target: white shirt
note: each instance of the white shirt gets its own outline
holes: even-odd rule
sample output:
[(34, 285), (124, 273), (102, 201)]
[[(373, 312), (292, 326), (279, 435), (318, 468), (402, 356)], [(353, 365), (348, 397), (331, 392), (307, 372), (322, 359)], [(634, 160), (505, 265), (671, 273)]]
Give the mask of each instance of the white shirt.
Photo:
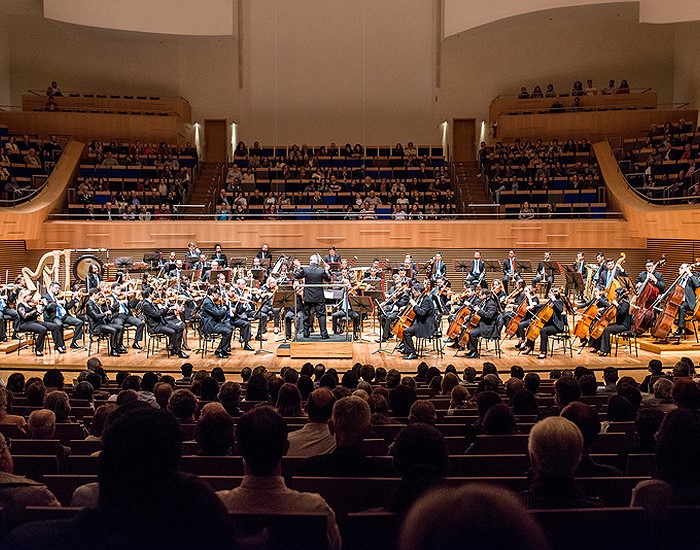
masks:
[(335, 437), (331, 435), (327, 424), (320, 422), (308, 422), (300, 429), (292, 431), (288, 433), (289, 448), (287, 454), (289, 456), (298, 456), (309, 457), (331, 453), (336, 447)]

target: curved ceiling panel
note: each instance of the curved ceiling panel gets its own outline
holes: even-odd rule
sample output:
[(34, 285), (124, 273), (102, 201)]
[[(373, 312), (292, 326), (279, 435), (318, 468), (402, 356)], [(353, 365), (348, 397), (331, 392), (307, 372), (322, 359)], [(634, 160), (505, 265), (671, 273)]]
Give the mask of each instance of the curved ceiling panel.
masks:
[(44, 14), (46, 18), (68, 23), (94, 27), (140, 32), (180, 35), (232, 35), (234, 19), (233, 14), (233, 0), (82, 0), (44, 0)]

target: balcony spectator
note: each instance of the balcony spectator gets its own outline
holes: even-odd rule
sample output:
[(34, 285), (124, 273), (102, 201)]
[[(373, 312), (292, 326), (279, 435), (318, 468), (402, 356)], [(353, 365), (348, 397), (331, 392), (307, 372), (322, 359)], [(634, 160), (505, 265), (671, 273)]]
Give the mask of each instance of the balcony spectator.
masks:
[(617, 89), (615, 93), (618, 94), (629, 94), (631, 93), (629, 85), (626, 79), (623, 79), (620, 84), (619, 88)]
[(585, 95), (597, 95), (598, 91), (596, 87), (594, 85), (592, 79), (588, 79), (587, 81), (586, 88), (583, 90)]
[(605, 95), (613, 95), (617, 93), (617, 89), (615, 85), (615, 81), (611, 79), (607, 87), (603, 89), (602, 93)]
[(535, 211), (531, 207), (529, 202), (525, 201), (522, 205), (518, 217), (519, 219), (524, 220), (533, 219), (535, 216)]
[(549, 85), (548, 83), (545, 93), (545, 97), (548, 98), (552, 98), (556, 97), (556, 93), (554, 87), (554, 85), (550, 83)]
[(30, 148), (26, 154), (23, 157), (24, 162), (29, 166), (40, 167), (41, 165), (41, 160), (37, 154), (35, 148)]
[(58, 85), (56, 81), (52, 81), (46, 91), (46, 95), (50, 98), (55, 97), (62, 97), (63, 95), (61, 90), (58, 86)]
[(544, 96), (540, 86), (535, 86), (531, 95), (531, 98), (543, 98)]
[(104, 159), (101, 164), (103, 166), (119, 166), (119, 164), (118, 159), (114, 156), (112, 152), (107, 152)]
[(521, 87), (520, 94), (519, 92), (518, 99), (528, 99), (530, 98), (530, 94), (528, 92), (526, 87)]
[(571, 95), (577, 97), (575, 96), (580, 96), (584, 95), (583, 85), (581, 81), (576, 81), (573, 85)]

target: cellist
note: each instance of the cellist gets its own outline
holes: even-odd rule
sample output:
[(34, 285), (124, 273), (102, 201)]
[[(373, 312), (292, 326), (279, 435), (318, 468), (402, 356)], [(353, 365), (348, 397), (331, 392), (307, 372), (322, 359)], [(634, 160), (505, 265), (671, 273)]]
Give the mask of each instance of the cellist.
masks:
[(523, 289), (522, 300), (528, 300), (527, 312), (523, 318), (518, 324), (518, 328), (516, 334), (518, 336), (519, 340), (514, 348), (519, 350), (527, 344), (525, 335), (527, 328), (533, 319), (540, 303), (539, 299), (536, 295), (532, 286), (533, 285), (528, 285)]
[[(548, 304), (552, 306), (552, 312), (551, 316), (540, 330), (540, 352), (538, 356), (539, 359), (545, 359), (547, 355), (549, 336), (564, 331), (565, 321), (564, 304), (558, 289), (552, 289), (548, 295), (549, 301), (543, 308)], [(534, 349), (535, 340), (527, 340), (525, 344), (521, 346), (521, 350), (524, 355), (530, 354)], [(536, 315), (532, 322), (536, 320)]]
[(636, 282), (636, 289), (638, 290), (648, 279), (650, 284), (654, 286), (658, 289), (660, 294), (663, 294), (665, 288), (665, 284), (663, 276), (660, 272), (654, 271), (655, 263), (652, 259), (646, 259), (645, 271), (640, 272)]
[(494, 293), (482, 288), (480, 292), (481, 304), (474, 313), (480, 316), (479, 324), (469, 333), (469, 339), (467, 345), (469, 352), (466, 358), (479, 358), (478, 343), (480, 337), (492, 338), (496, 335), (498, 328), (498, 317), (500, 310), (500, 306), (497, 298)]
[(680, 280), (677, 284), (684, 288), (684, 298), (679, 310), (679, 319), (677, 324), (678, 328), (674, 334), (675, 338), (684, 335), (685, 328), (686, 316), (688, 312), (693, 312), (696, 305), (696, 291), (700, 284), (700, 278), (692, 273), (687, 263), (680, 264), (679, 271)]
[(616, 307), (616, 313), (615, 322), (607, 325), (603, 331), (602, 336), (598, 339), (591, 338), (590, 343), (593, 350), (598, 350), (600, 357), (609, 356), (611, 348), (610, 339), (610, 335), (630, 331), (632, 319), (630, 313), (630, 305), (627, 290), (619, 287), (616, 291), (616, 298), (611, 305)]
[(412, 288), (412, 293), (417, 302), (413, 307), (415, 314), (415, 318), (412, 324), (403, 330), (403, 350), (405, 354), (403, 358), (407, 360), (412, 360), (418, 358), (413, 342), (413, 336), (420, 338), (428, 338), (433, 336), (437, 327), (433, 300), (430, 294), (424, 292), (425, 288), (421, 283), (415, 283)]
[[(593, 297), (589, 300), (576, 306), (576, 310), (581, 310), (585, 312), (592, 306), (595, 304), (597, 308), (596, 312), (601, 312), (610, 305), (606, 297), (605, 288), (601, 285), (599, 285), (594, 288)], [(581, 347), (585, 347), (588, 342), (588, 334), (590, 330), (590, 324), (585, 336), (581, 337)], [(590, 319), (592, 325), (593, 318)], [(597, 349), (591, 350), (596, 352)]]

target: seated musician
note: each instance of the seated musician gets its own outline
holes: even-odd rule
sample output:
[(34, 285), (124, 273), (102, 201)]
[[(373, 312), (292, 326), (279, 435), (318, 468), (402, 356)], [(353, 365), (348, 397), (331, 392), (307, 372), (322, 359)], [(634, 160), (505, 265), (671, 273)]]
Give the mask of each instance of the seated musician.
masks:
[[(240, 329), (240, 338), (244, 345), (244, 349), (248, 351), (253, 351), (253, 349), (249, 344), (251, 337), (251, 319), (257, 318), (255, 308), (252, 302), (252, 296), (247, 287), (245, 279), (240, 278), (236, 280), (236, 285), (230, 289), (228, 295), (231, 300), (231, 306), (229, 320), (231, 326)], [(263, 324), (259, 322), (257, 340), (263, 340), (261, 332)], [(267, 319), (264, 320), (266, 325)]]
[(94, 264), (90, 264), (86, 276), (86, 287), (88, 292), (93, 288), (99, 289), (101, 282), (101, 278), (100, 269), (98, 265)]
[(440, 315), (446, 315), (449, 313), (451, 306), (450, 302), (452, 296), (452, 292), (449, 284), (444, 277), (438, 276), (435, 280), (435, 285), (431, 290), (431, 294), (433, 297), (437, 312)]
[(337, 253), (335, 246), (330, 246), (328, 249), (328, 254), (324, 258), (325, 263), (339, 264), (341, 261), (341, 255)]
[(696, 306), (696, 292), (700, 285), (700, 278), (692, 273), (689, 265), (684, 263), (679, 266), (679, 274), (680, 278), (677, 284), (684, 288), (684, 296), (683, 301), (679, 309), (679, 314), (677, 326), (678, 328), (674, 335), (676, 337), (682, 336), (686, 330), (685, 326), (688, 313), (692, 314)]
[(507, 293), (501, 280), (495, 278), (492, 282), (492, 292), (498, 300), (499, 304), (504, 305), (507, 297)]
[(207, 295), (203, 300), (200, 310), (201, 328), (204, 335), (216, 334), (220, 334), (221, 338), (214, 355), (220, 358), (225, 358), (229, 356), (232, 331), (231, 325), (225, 321), (229, 313), (228, 308), (220, 303), (221, 299), (221, 288), (217, 285), (211, 285), (207, 291)]
[(192, 269), (198, 271), (200, 280), (204, 280), (205, 274), (209, 272), (211, 268), (211, 263), (207, 259), (206, 254), (202, 253), (199, 257), (198, 261), (193, 264)]
[(616, 298), (611, 304), (617, 308), (615, 320), (604, 328), (602, 336), (598, 339), (591, 338), (589, 342), (594, 351), (597, 350), (600, 357), (609, 356), (611, 349), (610, 335), (630, 331), (631, 329), (632, 318), (630, 312), (630, 304), (627, 290), (619, 287), (616, 291)]
[(480, 304), (476, 309), (474, 313), (480, 316), (479, 324), (469, 333), (469, 339), (467, 345), (468, 353), (466, 358), (480, 358), (478, 350), (479, 337), (490, 338), (497, 336), (498, 324), (498, 316), (500, 309), (497, 297), (487, 289), (482, 288), (480, 292)]
[(432, 279), (435, 281), (439, 278), (447, 279), (447, 266), (442, 257), (441, 252), (436, 252), (434, 259)]
[(182, 344), (183, 334), (185, 327), (184, 323), (175, 324), (167, 321), (166, 316), (167, 310), (159, 307), (151, 298), (151, 291), (148, 289), (142, 291), (143, 302), (142, 309), (144, 317), (148, 330), (152, 334), (164, 334), (168, 336), (168, 349), (172, 354), (184, 359), (190, 357), (182, 349)]
[(43, 304), (34, 301), (34, 297), (32, 292), (28, 290), (22, 290), (19, 294), (17, 300), (17, 312), (19, 316), (19, 322), (17, 330), (36, 333), (35, 350), (35, 356), (43, 356), (43, 351), (44, 343), (47, 333), (51, 331), (56, 351), (60, 353), (66, 353), (66, 349), (63, 341), (63, 328), (57, 324), (47, 321), (38, 321), (38, 317), (42, 314)]
[(295, 307), (287, 310), (285, 314), (285, 337), (288, 341), (292, 339), (292, 321), (295, 322), (297, 331), (310, 331), (310, 328), (306, 328), (305, 326), (308, 321), (306, 317), (302, 298), (303, 292), (303, 288), (300, 282), (294, 280), (293, 287), (295, 295)]
[[(604, 286), (596, 286), (593, 291), (593, 295), (591, 299), (581, 304), (576, 307), (577, 310), (585, 310), (594, 304), (598, 307), (598, 311), (601, 312), (610, 305), (607, 299), (607, 297)], [(587, 337), (581, 339), (581, 343), (582, 347), (585, 346), (588, 341)], [(598, 347), (596, 344), (593, 351), (597, 351)]]
[(212, 260), (209, 269), (203, 270), (200, 276), (200, 281), (208, 283), (211, 283), (212, 273), (215, 278), (218, 271), (221, 271), (221, 268), (217, 260)]
[(665, 289), (665, 282), (662, 273), (655, 271), (655, 262), (648, 258), (645, 264), (645, 271), (642, 271), (637, 278), (636, 285), (637, 290), (648, 280), (650, 284), (658, 289), (659, 293), (663, 293)]
[(201, 252), (196, 246), (194, 242), (188, 242), (188, 249), (185, 255), (186, 269), (194, 269), (194, 264), (196, 264), (200, 257)]
[(15, 308), (10, 307), (8, 300), (5, 296), (0, 295), (0, 342), (7, 342), (6, 325), (5, 321), (10, 320), (13, 322), (14, 331), (19, 320), (19, 317)]
[(261, 260), (261, 264), (267, 265), (267, 266), (271, 265), (272, 261), (272, 254), (269, 250), (269, 246), (267, 244), (263, 244), (258, 252), (257, 252), (255, 257)]
[(474, 284), (484, 284), (485, 278), (485, 267), (484, 262), (481, 258), (481, 255), (479, 251), (475, 251), (470, 271), (467, 274), (465, 283)]
[[(112, 311), (111, 324), (122, 326), (122, 330), (128, 327), (135, 327), (136, 329), (132, 348), (142, 350), (140, 343), (143, 337), (144, 328), (144, 324), (143, 320), (133, 314), (128, 297), (124, 292), (120, 285), (113, 284), (111, 294), (108, 300), (108, 305)], [(116, 350), (126, 354), (126, 349), (122, 347), (123, 348)]]
[(349, 298), (352, 295), (356, 295), (351, 282), (348, 276), (347, 270), (344, 270), (342, 281), (343, 288), (343, 297), (338, 306), (338, 311), (334, 312), (332, 316), (332, 326), (334, 334), (339, 334), (341, 330), (340, 322), (344, 320), (347, 325), (352, 320), (353, 328), (353, 339), (359, 339), (360, 314), (352, 309), (352, 305)]
[(403, 330), (403, 345), (404, 359), (411, 360), (418, 358), (413, 341), (413, 337), (422, 338), (429, 338), (433, 336), (437, 327), (434, 306), (432, 298), (428, 293), (424, 294), (424, 287), (421, 283), (413, 284), (412, 291), (413, 298), (419, 301), (412, 307), (415, 314), (415, 318), (412, 324)]
[[(562, 332), (566, 324), (565, 320), (564, 303), (558, 289), (552, 289), (549, 294), (548, 297), (553, 309), (552, 315), (545, 323), (540, 332), (540, 352), (538, 356), (539, 359), (545, 359), (547, 355), (549, 336)], [(530, 354), (534, 348), (535, 342), (531, 340), (527, 340), (525, 344), (520, 349), (524, 355)], [(533, 322), (537, 319), (533, 318)]]
[(370, 267), (364, 272), (363, 277), (365, 279), (380, 279), (382, 276), (382, 268), (378, 258), (374, 258), (374, 259)]
[(86, 307), (86, 315), (89, 329), (91, 334), (97, 335), (106, 333), (110, 335), (110, 340), (111, 348), (110, 355), (117, 357), (120, 355), (120, 350), (124, 349), (122, 342), (124, 325), (117, 325), (112, 323), (112, 311), (107, 304), (107, 301), (103, 294), (96, 288), (91, 288), (88, 293), (89, 297)]
[(554, 281), (554, 270), (545, 266), (545, 264), (551, 262), (551, 256), (549, 251), (545, 251), (543, 259), (539, 261), (537, 271), (532, 281), (532, 286), (534, 287), (541, 282), (546, 282), (546, 293), (548, 296)]
[(519, 340), (514, 349), (520, 350), (526, 343), (526, 338), (525, 334), (529, 325), (532, 321), (538, 308), (540, 301), (531, 285), (527, 285), (523, 290), (518, 303), (519, 306), (523, 299), (528, 301), (527, 312), (520, 322), (518, 324), (518, 328), (516, 334)]
[(410, 280), (406, 276), (406, 269), (400, 268), (397, 273), (393, 275), (394, 281), (393, 287), (390, 287), (384, 309), (384, 314), (379, 316), (381, 325), (380, 332), (380, 339), (377, 343), (387, 341), (391, 336), (391, 329), (396, 321), (410, 301)]
[(258, 278), (254, 276), (261, 272), (260, 279), (257, 280), (265, 281), (269, 275), (267, 267), (263, 264), (259, 258), (253, 258), (253, 262), (251, 267), (252, 275), (256, 279)]
[(175, 266), (168, 273), (168, 277), (171, 279), (177, 279), (181, 277), (184, 269), (183, 261), (179, 259), (175, 261)]
[[(59, 282), (52, 282), (49, 287), (49, 291), (44, 296), (45, 305), (43, 316), (45, 320), (51, 322), (60, 326), (62, 331), (64, 326), (70, 326), (75, 327), (71, 345), (71, 349), (80, 349), (81, 347), (77, 342), (83, 339), (83, 321), (69, 314), (69, 311), (75, 306), (77, 301), (75, 298), (67, 302), (65, 299), (60, 296), (61, 290)], [(4, 331), (4, 322), (2, 328)]]
[(461, 307), (465, 305), (472, 305), (478, 301), (479, 295), (476, 291), (476, 287), (468, 282), (464, 282), (464, 290), (462, 294), (455, 296), (453, 293), (452, 300), (452, 312), (448, 319), (451, 323), (453, 321)]
[[(222, 248), (220, 244), (215, 244), (215, 251), (211, 258), (212, 258), (212, 265), (215, 260), (218, 266), (222, 269), (227, 268), (228, 264), (227, 256), (222, 252)], [(213, 264), (212, 267), (213, 270)]]
[(273, 318), (274, 334), (278, 334), (280, 329), (280, 308), (273, 306), (273, 299), (278, 287), (277, 281), (274, 277), (270, 276), (264, 285), (259, 289), (258, 296), (261, 301), (259, 322), (263, 326), (260, 332), (263, 334), (267, 331), (267, 324), (270, 318)]
[(503, 260), (503, 279), (502, 277), (505, 292), (508, 293), (509, 283), (522, 279), (517, 266), (517, 259), (514, 250), (511, 249), (508, 254), (508, 258)]

